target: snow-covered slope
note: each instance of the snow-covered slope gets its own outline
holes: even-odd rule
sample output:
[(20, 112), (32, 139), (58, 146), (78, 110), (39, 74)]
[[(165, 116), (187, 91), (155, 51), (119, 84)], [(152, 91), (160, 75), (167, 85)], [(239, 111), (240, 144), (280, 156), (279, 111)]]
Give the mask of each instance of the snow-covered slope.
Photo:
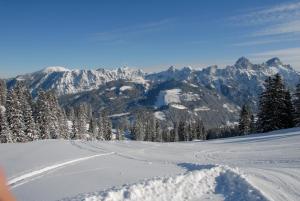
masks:
[(300, 194), (300, 128), (294, 128), (270, 133), (253, 135), (242, 137), (206, 141), (175, 143), (159, 143), (128, 141), (110, 142), (94, 142), (54, 140), (40, 141), (23, 144), (0, 144), (0, 164), (4, 167), (13, 192), (19, 200), (33, 201), (40, 200), (46, 201), (55, 200), (73, 201), (78, 200), (150, 200), (222, 200), (231, 201), (235, 200), (254, 201), (258, 200), (295, 201), (299, 200)]

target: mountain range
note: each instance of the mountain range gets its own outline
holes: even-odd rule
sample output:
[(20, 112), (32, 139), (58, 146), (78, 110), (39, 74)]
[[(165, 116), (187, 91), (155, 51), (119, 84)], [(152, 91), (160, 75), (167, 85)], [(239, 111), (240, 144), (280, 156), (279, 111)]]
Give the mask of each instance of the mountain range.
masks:
[(26, 82), (35, 97), (39, 89), (48, 90), (55, 90), (59, 96), (61, 104), (65, 107), (71, 106), (75, 106), (81, 103), (90, 103), (95, 111), (100, 110), (106, 110), (112, 118), (119, 118), (123, 116), (131, 116), (139, 109), (147, 109), (153, 111), (157, 119), (163, 121), (170, 118), (174, 115), (174, 110), (201, 117), (207, 127), (217, 127), (234, 124), (238, 119), (239, 111), (241, 106), (246, 103), (252, 106), (253, 110), (257, 109), (258, 97), (264, 88), (264, 82), (267, 77), (279, 73), (283, 78), (287, 87), (293, 91), (300, 78), (300, 74), (289, 65), (283, 64), (279, 58), (273, 58), (261, 64), (253, 64), (246, 57), (242, 57), (237, 60), (235, 64), (220, 68), (216, 65), (201, 69), (194, 69), (189, 67), (185, 67), (178, 69), (171, 67), (164, 71), (152, 73), (146, 73), (141, 70), (137, 70), (128, 68), (120, 68), (113, 70), (100, 69), (94, 70), (71, 70), (61, 67), (49, 67), (37, 72), (18, 76), (7, 81), (9, 87), (13, 85), (17, 80), (22, 80)]

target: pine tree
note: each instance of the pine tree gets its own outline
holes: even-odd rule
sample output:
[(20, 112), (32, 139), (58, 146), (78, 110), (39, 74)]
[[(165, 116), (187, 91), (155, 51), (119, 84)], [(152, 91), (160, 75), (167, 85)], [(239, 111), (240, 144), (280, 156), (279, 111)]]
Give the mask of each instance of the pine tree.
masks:
[(155, 135), (155, 140), (154, 141), (158, 142), (162, 142), (163, 141), (162, 138), (162, 134), (159, 121), (157, 120), (155, 120), (155, 132), (154, 137)]
[(265, 89), (260, 96), (259, 104), (258, 121), (258, 130), (261, 132), (265, 132), (273, 130), (274, 128), (272, 120), (273, 113), (272, 110), (273, 110), (272, 105), (272, 93), (273, 81), (271, 77), (268, 77), (265, 81), (264, 86), (265, 84)]
[(133, 139), (138, 141), (142, 141), (145, 140), (145, 122), (143, 122), (142, 114), (140, 113), (139, 112), (136, 116), (136, 118), (134, 124), (132, 128)]
[(300, 82), (299, 82), (296, 87), (296, 91), (294, 95), (295, 98), (294, 103), (295, 110), (294, 114), (295, 122), (296, 126), (300, 126)]
[(4, 80), (0, 79), (0, 107), (1, 105), (5, 107), (6, 103), (7, 88), (6, 83)]
[(50, 115), (51, 110), (49, 105), (48, 102), (48, 97), (46, 93), (42, 90), (41, 89), (38, 93), (38, 96), (36, 106), (36, 119), (37, 125), (39, 129), (39, 139), (49, 139), (51, 138), (50, 129), (51, 120)]
[(195, 123), (195, 131), (196, 139), (202, 140), (206, 140), (206, 132), (202, 121), (200, 120), (202, 119), (197, 119)]
[(281, 115), (282, 120), (284, 125), (283, 128), (291, 128), (295, 126), (295, 122), (294, 118), (295, 110), (291, 99), (291, 95), (288, 89), (287, 91), (286, 89), (284, 98), (283, 113)]
[(178, 128), (178, 137), (179, 137), (178, 141), (185, 141), (185, 134), (186, 130), (185, 127), (186, 126), (184, 121), (181, 120), (179, 123)]
[(22, 96), (22, 101), (23, 115), (25, 127), (25, 129), (24, 131), (26, 136), (29, 141), (37, 140), (39, 138), (38, 133), (36, 127), (35, 121), (33, 115), (33, 108), (32, 110), (33, 103), (31, 95), (27, 87), (26, 88), (24, 84), (23, 87), (21, 94), (19, 95)]
[(78, 124), (78, 120), (77, 117), (74, 117), (72, 121), (72, 130), (71, 134), (70, 139), (80, 139), (79, 136)]
[(110, 120), (107, 116), (106, 113), (103, 112), (102, 114), (103, 128), (103, 136), (104, 140), (111, 140), (112, 138), (112, 124)]
[(266, 88), (260, 97), (260, 101), (258, 117), (258, 129), (262, 132), (266, 132), (279, 129), (288, 128), (292, 127), (294, 125), (293, 114), (294, 109), (291, 101), (291, 97), (289, 91), (285, 89), (285, 86), (280, 75), (276, 74), (272, 79), (271, 77), (266, 80), (265, 84)]
[(3, 143), (12, 142), (10, 130), (8, 125), (7, 122), (6, 112), (4, 106), (1, 106), (0, 104), (0, 143)]
[(77, 108), (77, 112), (78, 128), (79, 135), (78, 135), (77, 139), (84, 139), (86, 135), (87, 131), (87, 120), (88, 120), (86, 107), (82, 104)]
[(96, 127), (96, 123), (94, 119), (95, 118), (90, 118), (89, 124), (89, 128), (88, 131), (90, 135), (91, 140), (92, 139), (95, 139), (96, 137), (97, 131)]
[(70, 137), (69, 129), (68, 125), (68, 121), (65, 111), (62, 109), (60, 109), (58, 116), (59, 123), (60, 137), (64, 139), (69, 139)]
[(104, 140), (104, 125), (101, 117), (99, 117), (97, 125), (98, 127), (96, 138), (98, 140)]
[(256, 131), (255, 117), (252, 113), (251, 118), (250, 129), (250, 133), (255, 133)]
[(252, 114), (249, 106), (247, 105), (243, 105), (240, 115), (239, 125), (239, 129), (240, 135), (246, 135), (250, 133), (251, 133), (251, 121), (252, 123), (251, 119), (253, 115)]
[(10, 128), (11, 134), (11, 138), (12, 142), (26, 142), (27, 138), (24, 131), (25, 129), (25, 127), (23, 119), (23, 114), (20, 101), (19, 102), (18, 95), (15, 89), (13, 89), (8, 93), (6, 107), (7, 112), (7, 116), (8, 124)]

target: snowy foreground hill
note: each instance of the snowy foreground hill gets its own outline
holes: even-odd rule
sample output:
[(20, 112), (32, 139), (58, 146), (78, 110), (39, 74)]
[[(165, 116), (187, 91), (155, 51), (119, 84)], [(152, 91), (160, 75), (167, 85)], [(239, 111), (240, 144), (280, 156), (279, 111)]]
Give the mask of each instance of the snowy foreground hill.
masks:
[(82, 200), (179, 200), (270, 200), (295, 201), (300, 199), (300, 128), (269, 133), (217, 140), (180, 143), (157, 143), (128, 141), (94, 142), (55, 140), (39, 141), (22, 144), (0, 144), (0, 163), (5, 169), (12, 190), (19, 201)]

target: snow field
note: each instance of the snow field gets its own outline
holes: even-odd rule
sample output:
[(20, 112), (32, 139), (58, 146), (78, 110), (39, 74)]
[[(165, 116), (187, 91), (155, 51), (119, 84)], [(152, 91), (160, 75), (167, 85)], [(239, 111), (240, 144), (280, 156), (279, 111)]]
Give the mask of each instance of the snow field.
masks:
[(20, 144), (4, 144), (0, 146), (0, 164), (5, 170), (14, 194), (18, 200), (35, 201), (40, 200), (45, 201), (62, 200), (66, 201), (75, 200), (112, 200), (156, 200), (188, 200), (192, 201), (197, 200), (234, 201), (238, 200), (251, 201), (263, 200), (286, 201), (298, 201), (300, 196), (300, 128), (294, 128), (267, 133), (223, 139), (193, 142), (161, 143), (129, 141), (113, 141), (109, 142), (93, 141), (46, 140)]
[[(119, 189), (111, 189), (97, 193), (86, 194), (80, 195), (74, 198), (67, 198), (63, 201), (77, 200), (96, 201), (117, 201), (121, 200), (128, 201), (138, 201), (142, 200), (147, 201), (162, 201), (171, 200), (175, 201), (188, 200), (199, 200), (207, 198), (208, 195), (213, 195), (214, 199), (221, 200), (239, 200), (250, 201), (254, 200), (261, 201), (267, 200), (259, 191), (254, 188), (241, 176), (232, 169), (225, 166), (212, 166), (210, 169), (189, 171), (187, 173), (172, 177), (154, 179), (131, 185), (126, 185)], [(182, 164), (193, 167), (197, 166), (197, 165)]]

